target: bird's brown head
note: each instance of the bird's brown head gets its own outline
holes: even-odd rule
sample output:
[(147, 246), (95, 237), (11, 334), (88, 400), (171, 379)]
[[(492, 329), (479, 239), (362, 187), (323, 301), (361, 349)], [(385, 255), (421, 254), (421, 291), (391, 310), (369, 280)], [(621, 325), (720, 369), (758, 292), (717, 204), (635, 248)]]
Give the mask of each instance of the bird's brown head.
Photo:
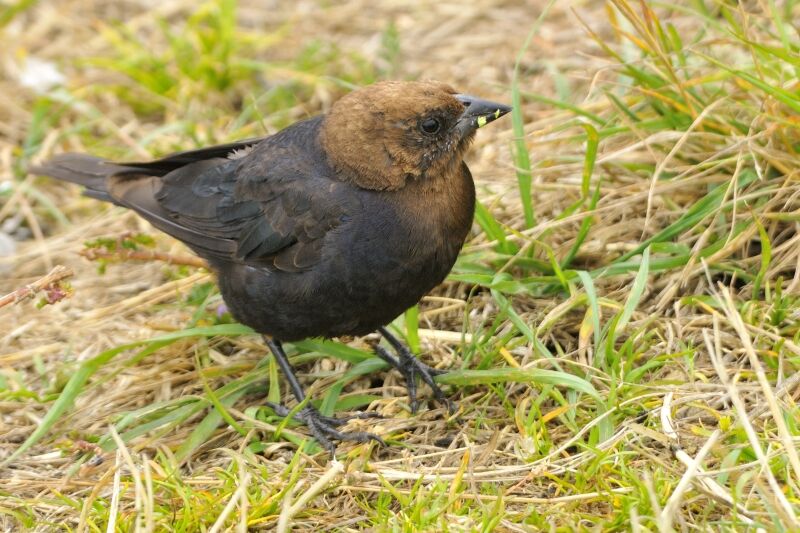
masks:
[(390, 81), (378, 83), (352, 92), (335, 103), (322, 126), (321, 139), (325, 150), (332, 164), (346, 179), (361, 187), (376, 190), (395, 190), (403, 187), (409, 179), (435, 179), (439, 176), (446, 175), (461, 162), (464, 153), (478, 128), (509, 112), (509, 107), (458, 93), (449, 85), (436, 82), (402, 82)]

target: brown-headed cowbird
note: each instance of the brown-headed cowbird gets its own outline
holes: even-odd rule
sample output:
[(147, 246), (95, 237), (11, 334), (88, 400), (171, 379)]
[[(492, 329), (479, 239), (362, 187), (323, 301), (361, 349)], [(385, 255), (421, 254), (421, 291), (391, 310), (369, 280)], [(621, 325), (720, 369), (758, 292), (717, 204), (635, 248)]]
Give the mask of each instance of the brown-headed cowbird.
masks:
[[(222, 296), (234, 318), (262, 334), (299, 403), (306, 398), (280, 343), (312, 337), (358, 336), (379, 330), (397, 354), (376, 346), (376, 354), (405, 376), (412, 410), (417, 411), (416, 380), (418, 376), (431, 387), (437, 400), (451, 406), (433, 379), (436, 372), (420, 361), (384, 327), (447, 277), (472, 224), (475, 198), (473, 179), (462, 158), (478, 128), (509, 112), (509, 107), (455, 92), (449, 85), (435, 82), (381, 82), (355, 91), (335, 102), (328, 114), (297, 123), (271, 136), (174, 154), (152, 162), (113, 163), (80, 153), (60, 155), (32, 171), (85, 186), (85, 195), (132, 209), (156, 227), (187, 244), (215, 270)], [(333, 440), (383, 441), (369, 432), (340, 432), (337, 428), (348, 418), (325, 417), (309, 404), (298, 415), (319, 442), (333, 453)], [(279, 415), (286, 416), (288, 408), (273, 405)]]

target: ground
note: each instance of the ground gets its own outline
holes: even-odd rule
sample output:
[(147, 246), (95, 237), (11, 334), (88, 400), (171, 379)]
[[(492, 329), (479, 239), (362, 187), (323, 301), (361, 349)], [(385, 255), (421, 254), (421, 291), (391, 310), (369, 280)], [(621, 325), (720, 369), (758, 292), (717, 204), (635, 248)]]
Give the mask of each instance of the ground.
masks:
[[(0, 299), (0, 319), (0, 531), (242, 531), (263, 529), (412, 531), (739, 530), (800, 530), (800, 373), (800, 241), (798, 27), (800, 5), (794, 2), (502, 1), (457, 2), (189, 1), (0, 2)], [(454, 415), (430, 402), (412, 416), (399, 373), (386, 371), (370, 353), (377, 337), (300, 342), (288, 347), (302, 379), (324, 411), (370, 410), (385, 418), (348, 426), (378, 432), (390, 445), (342, 444), (333, 462), (299, 426), (283, 424), (263, 402), (291, 398), (261, 340), (226, 314), (209, 273), (183, 247), (128, 212), (80, 196), (78, 188), (28, 174), (27, 167), (65, 150), (121, 159), (138, 159), (273, 132), (298, 119), (322, 112), (349, 89), (381, 79), (439, 79), (465, 92), (516, 106), (513, 115), (481, 130), (469, 157), (480, 200), (473, 231), (449, 280), (391, 326), (432, 366), (451, 371), (437, 378), (460, 407)], [(18, 297), (59, 264), (72, 274), (25, 300)]]

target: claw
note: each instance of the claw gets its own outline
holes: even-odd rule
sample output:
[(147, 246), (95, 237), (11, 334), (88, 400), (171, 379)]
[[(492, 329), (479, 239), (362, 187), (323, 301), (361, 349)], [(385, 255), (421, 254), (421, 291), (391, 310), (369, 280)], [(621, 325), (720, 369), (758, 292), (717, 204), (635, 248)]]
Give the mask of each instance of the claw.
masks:
[(408, 348), (393, 336), (384, 328), (379, 328), (381, 333), (396, 351), (397, 356), (392, 355), (386, 349), (379, 345), (375, 346), (376, 355), (398, 370), (405, 378), (409, 399), (409, 403), (412, 413), (416, 413), (419, 406), (417, 398), (417, 375), (432, 389), (435, 400), (441, 404), (446, 405), (449, 413), (453, 414), (456, 409), (456, 404), (447, 398), (439, 386), (434, 381), (433, 377), (447, 372), (431, 368), (413, 355)]
[[(295, 420), (307, 426), (314, 437), (333, 457), (335, 453), (336, 447), (332, 440), (357, 442), (367, 442), (371, 440), (385, 446), (385, 441), (377, 435), (369, 432), (343, 432), (335, 429), (353, 419), (383, 418), (379, 413), (365, 412), (360, 412), (340, 418), (326, 416), (321, 414), (315, 407), (308, 405), (293, 415)], [(292, 411), (285, 406), (271, 402), (265, 402), (279, 416), (286, 417)]]

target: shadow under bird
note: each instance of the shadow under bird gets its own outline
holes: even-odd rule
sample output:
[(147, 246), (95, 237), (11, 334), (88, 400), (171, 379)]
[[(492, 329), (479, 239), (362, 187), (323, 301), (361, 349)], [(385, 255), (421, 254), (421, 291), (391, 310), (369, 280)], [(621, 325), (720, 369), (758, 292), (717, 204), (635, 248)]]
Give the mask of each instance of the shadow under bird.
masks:
[[(458, 93), (446, 84), (435, 82), (382, 82), (354, 91), (336, 102), (327, 114), (298, 122), (271, 136), (178, 153), (154, 161), (115, 163), (84, 154), (60, 154), (31, 172), (83, 185), (85, 195), (129, 208), (206, 259), (214, 272), (227, 307), (236, 319), (262, 334), (298, 402), (306, 398), (280, 342), (315, 337), (360, 336), (379, 330), (395, 353), (376, 345), (376, 354), (405, 377), (412, 411), (417, 410), (416, 385), (418, 377), (430, 386), (437, 401), (453, 408), (433, 379), (437, 372), (420, 361), (384, 327), (444, 279), (451, 269), (472, 224), (475, 198), (474, 180), (462, 158), (478, 128), (509, 112), (510, 107)], [(338, 428), (351, 417), (367, 418), (370, 412), (342, 418), (327, 417), (309, 404), (295, 416), (331, 454), (336, 450), (332, 441), (384, 441), (370, 432), (342, 432)], [(289, 409), (281, 405), (271, 405), (280, 416), (287, 416)]]

